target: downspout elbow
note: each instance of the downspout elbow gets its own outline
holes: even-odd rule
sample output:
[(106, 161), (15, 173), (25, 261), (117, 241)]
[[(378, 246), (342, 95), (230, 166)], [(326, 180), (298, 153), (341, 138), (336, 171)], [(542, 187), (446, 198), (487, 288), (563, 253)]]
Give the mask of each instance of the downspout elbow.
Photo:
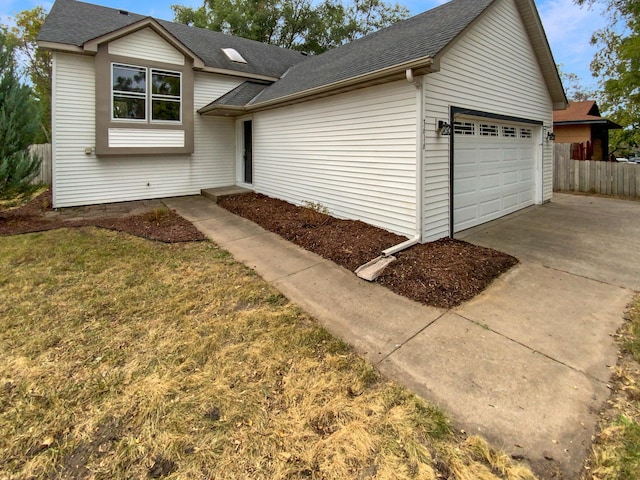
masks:
[(408, 68), (410, 69), (406, 69), (405, 74), (406, 79), (409, 83), (413, 84), (416, 88), (420, 88), (420, 86), (418, 80), (414, 77), (413, 70), (414, 69)]
[(414, 237), (398, 244), (388, 248), (382, 251), (382, 257), (388, 257), (417, 244), (418, 244), (421, 239), (421, 235), (417, 233)]

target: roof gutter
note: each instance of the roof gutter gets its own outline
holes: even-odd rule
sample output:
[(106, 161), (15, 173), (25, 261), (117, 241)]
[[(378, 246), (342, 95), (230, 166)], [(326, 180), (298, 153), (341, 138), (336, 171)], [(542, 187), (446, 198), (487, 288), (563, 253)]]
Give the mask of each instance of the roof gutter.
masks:
[(409, 68), (413, 71), (415, 75), (420, 75), (433, 72), (433, 57), (427, 56), (407, 62), (378, 70), (361, 75), (305, 90), (264, 102), (260, 102), (257, 96), (258, 102), (254, 104), (247, 105), (247, 111), (260, 110), (271, 108), (289, 103), (295, 103), (303, 99), (307, 100), (314, 97), (331, 95), (354, 89), (363, 84), (368, 84), (383, 83), (391, 77), (405, 78), (405, 73)]
[(578, 120), (556, 121), (553, 122), (554, 126), (561, 126), (584, 125), (605, 125), (609, 127), (609, 129), (622, 129), (623, 127), (618, 124), (607, 119), (598, 120), (594, 119), (595, 120)]
[(246, 108), (244, 106), (222, 105), (209, 105), (202, 108), (196, 111), (201, 115), (207, 115), (217, 111), (221, 112), (224, 116), (236, 116), (241, 115), (246, 112)]

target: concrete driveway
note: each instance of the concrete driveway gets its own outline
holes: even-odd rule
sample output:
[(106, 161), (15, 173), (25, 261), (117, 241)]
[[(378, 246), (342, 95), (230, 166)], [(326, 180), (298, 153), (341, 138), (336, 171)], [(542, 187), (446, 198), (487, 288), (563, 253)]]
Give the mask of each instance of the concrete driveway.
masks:
[(456, 238), (507, 252), (525, 262), (531, 262), (605, 283), (640, 291), (640, 201), (630, 201), (588, 196), (561, 194), (555, 193), (552, 202), (545, 205), (532, 207), (493, 222), (461, 232)]
[(498, 279), (479, 296), (451, 310), (428, 307), (399, 296), (377, 284), (367, 283), (343, 268), (302, 249), (198, 196), (164, 200), (168, 205), (261, 276), (342, 339), (351, 344), (388, 376), (442, 407), (458, 427), (470, 434), (481, 434), (514, 457), (528, 461), (541, 478), (577, 478), (590, 445), (598, 417), (598, 410), (609, 397), (607, 383), (618, 352), (611, 336), (623, 322), (623, 310), (640, 286), (636, 272), (640, 271), (640, 203), (573, 196), (557, 195), (552, 203), (530, 209), (463, 233), (465, 240), (503, 250), (518, 257), (522, 262)]
[[(509, 454), (527, 457), (542, 477), (553, 477), (558, 473), (567, 478), (577, 477), (590, 444), (597, 418), (597, 412), (609, 395), (607, 384), (616, 361), (617, 349), (611, 335), (622, 325), (624, 308), (640, 288), (640, 202), (556, 193), (551, 203), (526, 209), (508, 217), (462, 232), (457, 238), (510, 253), (522, 262), (489, 287), (483, 294), (447, 313), (447, 321), (425, 330), (420, 351), (408, 342), (395, 358), (397, 366), (423, 365), (420, 375), (440, 382), (436, 389), (428, 388), (411, 374), (410, 381), (417, 390), (442, 404), (460, 423), (500, 444)], [(458, 365), (450, 363), (453, 354), (460, 356)]]

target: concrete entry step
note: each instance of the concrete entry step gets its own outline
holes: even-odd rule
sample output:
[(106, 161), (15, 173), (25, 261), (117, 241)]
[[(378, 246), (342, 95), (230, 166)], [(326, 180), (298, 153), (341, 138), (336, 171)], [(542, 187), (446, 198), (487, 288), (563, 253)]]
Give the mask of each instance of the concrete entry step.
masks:
[(245, 193), (249, 193), (253, 191), (243, 187), (235, 186), (227, 186), (225, 187), (221, 187), (206, 189), (201, 189), (201, 195), (217, 203), (220, 199), (227, 196)]

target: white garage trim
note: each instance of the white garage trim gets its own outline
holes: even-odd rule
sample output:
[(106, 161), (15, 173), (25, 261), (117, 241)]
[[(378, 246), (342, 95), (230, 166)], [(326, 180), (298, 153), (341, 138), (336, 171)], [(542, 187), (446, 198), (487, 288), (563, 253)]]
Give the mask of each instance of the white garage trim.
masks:
[(542, 197), (541, 152), (541, 123), (530, 120), (512, 118), (476, 112), (472, 115), (459, 109), (457, 114), (451, 115), (454, 119), (452, 127), (452, 164), (451, 168), (452, 214), (451, 224), (455, 233), (495, 219), (540, 202)]

